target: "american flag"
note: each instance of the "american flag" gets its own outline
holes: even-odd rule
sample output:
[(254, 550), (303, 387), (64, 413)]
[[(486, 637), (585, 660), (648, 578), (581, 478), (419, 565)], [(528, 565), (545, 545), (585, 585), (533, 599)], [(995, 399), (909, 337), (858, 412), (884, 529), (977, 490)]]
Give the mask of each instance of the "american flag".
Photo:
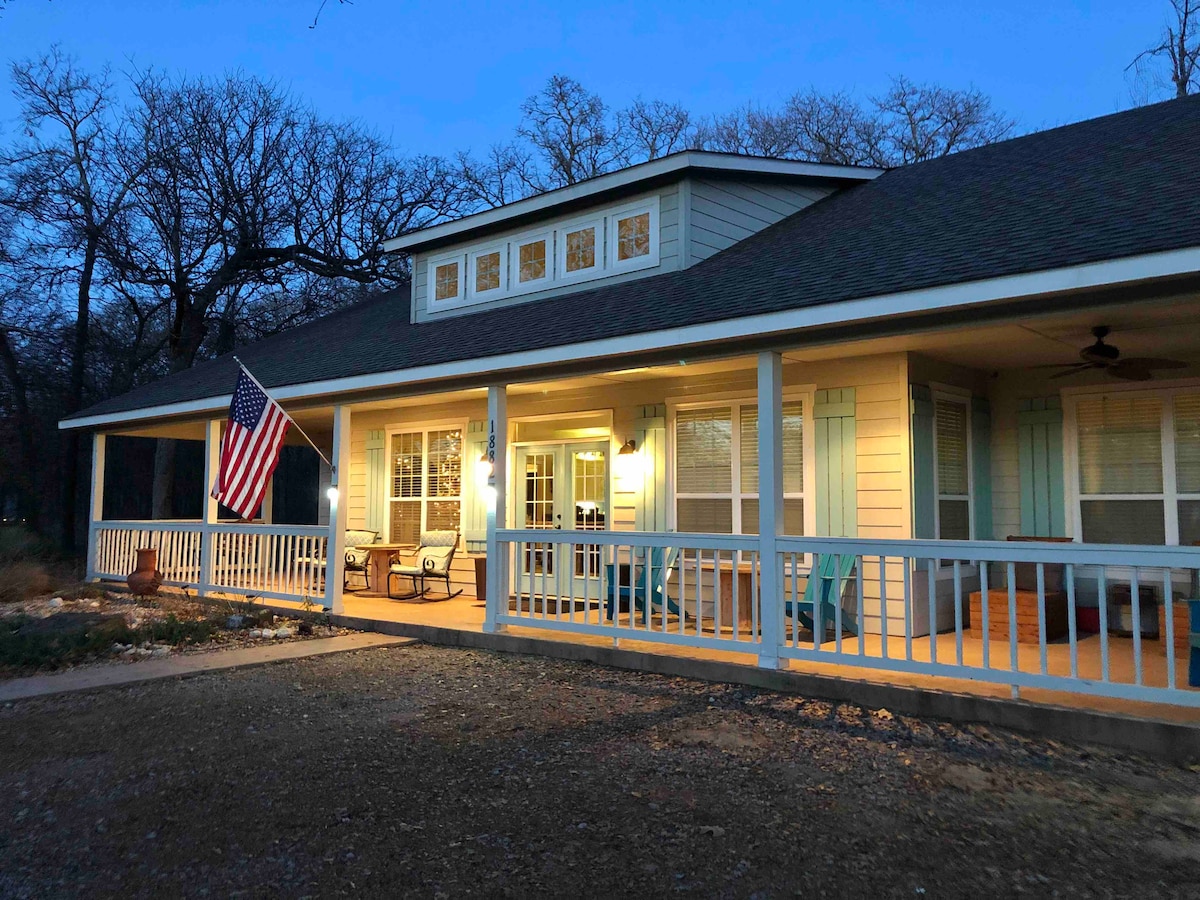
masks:
[(291, 420), (278, 403), (271, 399), (253, 377), (242, 366), (231, 403), (226, 431), (222, 439), (218, 474), (210, 495), (244, 519), (250, 519), (260, 506), (270, 479), (279, 460), (280, 450)]

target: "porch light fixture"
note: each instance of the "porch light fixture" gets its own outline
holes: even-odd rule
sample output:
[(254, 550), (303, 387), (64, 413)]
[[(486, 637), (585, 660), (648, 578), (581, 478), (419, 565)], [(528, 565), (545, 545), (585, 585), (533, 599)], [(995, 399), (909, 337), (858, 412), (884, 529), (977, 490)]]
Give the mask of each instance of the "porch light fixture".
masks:
[(330, 486), (326, 492), (327, 499), (332, 503), (338, 499), (339, 492), (337, 486)]
[(492, 472), (492, 463), (486, 450), (479, 458), (476, 465), (476, 477), (485, 481)]
[(635, 440), (629, 438), (621, 447), (618, 452), (618, 455), (626, 456), (636, 453), (637, 448)]

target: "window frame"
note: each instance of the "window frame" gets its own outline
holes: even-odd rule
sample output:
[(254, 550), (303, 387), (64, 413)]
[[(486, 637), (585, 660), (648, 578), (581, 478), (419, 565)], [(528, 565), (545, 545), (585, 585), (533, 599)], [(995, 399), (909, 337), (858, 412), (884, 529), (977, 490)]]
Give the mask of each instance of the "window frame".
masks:
[[(1177, 484), (1175, 433), (1175, 396), (1200, 394), (1200, 381), (1177, 381), (1150, 387), (1131, 385), (1092, 386), (1062, 390), (1063, 402), (1064, 487), (1066, 506), (1069, 511), (1073, 540), (1082, 543), (1082, 504), (1087, 501), (1106, 500), (1159, 500), (1163, 503), (1164, 526), (1164, 546), (1179, 546), (1179, 516), (1178, 505), (1180, 501), (1200, 501), (1200, 492), (1178, 492)], [(1130, 392), (1161, 398), (1160, 434), (1163, 471), (1163, 489), (1161, 493), (1119, 494), (1083, 494), (1081, 486), (1082, 475), (1079, 456), (1078, 403), (1083, 400)]]
[[(937, 540), (943, 540), (941, 533), (941, 500), (967, 501), (968, 529), (968, 540), (976, 540), (974, 458), (972, 415), (972, 397), (971, 392), (945, 385), (931, 386), (931, 400), (933, 408), (933, 438), (932, 442), (934, 494), (934, 532)], [(937, 422), (937, 404), (939, 400), (956, 404), (964, 407), (964, 415), (967, 455), (966, 463), (967, 489), (966, 495), (943, 493), (941, 489), (938, 461)]]
[[(461, 252), (457, 252), (429, 258), (427, 265), (427, 288), (428, 304), (430, 309), (445, 309), (463, 305), (468, 302), (465, 292), (467, 275), (466, 254)], [(437, 275), (437, 268), (452, 262), (457, 263), (459, 267), (458, 291), (456, 295), (450, 298), (436, 299)]]
[[(387, 542), (393, 542), (392, 527), (392, 506), (394, 502), (420, 502), (421, 510), (419, 534), (427, 530), (429, 502), (457, 501), (459, 505), (458, 521), (456, 527), (461, 541), (464, 534), (465, 508), (468, 501), (467, 480), (472, 476), (473, 468), (469, 463), (469, 440), (466, 421), (453, 420), (385, 425), (385, 458), (387, 462), (385, 496), (385, 537)], [(459, 429), (462, 443), (459, 483), (459, 494), (455, 497), (429, 495), (427, 466), (430, 433)], [(421, 497), (398, 497), (393, 494), (395, 478), (393, 467), (393, 441), (398, 434), (421, 434), (422, 448)]]
[[(547, 290), (556, 283), (556, 262), (555, 233), (552, 228), (519, 234), (508, 240), (510, 266), (509, 289), (503, 296), (515, 296)], [(546, 270), (543, 277), (529, 282), (520, 282), (520, 250), (523, 246), (545, 240), (546, 246), (545, 266)]]
[[(667, 400), (667, 481), (670, 500), (668, 508), (668, 526), (670, 531), (678, 531), (678, 500), (683, 499), (713, 499), (728, 500), (732, 508), (732, 534), (746, 534), (742, 527), (742, 505), (744, 500), (761, 498), (760, 491), (747, 492), (741, 491), (741, 407), (757, 407), (757, 395), (753, 393), (711, 394), (703, 399), (682, 401)], [(677, 488), (677, 413), (681, 410), (709, 409), (731, 407), (731, 492), (686, 492), (681, 495)], [(814, 404), (815, 386), (805, 385), (786, 389), (782, 396), (783, 403), (798, 402), (802, 403), (802, 448), (803, 456), (802, 473), (804, 490), (800, 492), (784, 492), (784, 499), (799, 499), (803, 501), (804, 534), (815, 536), (816, 515), (815, 494), (815, 429)]]
[[(501, 243), (471, 251), (468, 255), (467, 276), (469, 284), (465, 303), (477, 303), (504, 296), (507, 292), (508, 286), (508, 244)], [(481, 291), (476, 290), (476, 270), (479, 257), (499, 253), (500, 259), (500, 282), (498, 287)]]
[[(606, 238), (606, 271), (615, 274), (655, 267), (659, 264), (660, 244), (659, 199), (657, 195), (649, 199), (627, 204), (605, 212)], [(623, 260), (617, 259), (618, 247), (618, 220), (639, 215), (644, 213), (649, 215), (649, 252), (646, 256)]]
[[(555, 226), (555, 283), (568, 284), (591, 280), (602, 276), (607, 272), (606, 261), (606, 216), (593, 214), (586, 217), (574, 220)], [(578, 231), (590, 227), (596, 228), (595, 264), (591, 269), (569, 272), (566, 263), (568, 233)]]

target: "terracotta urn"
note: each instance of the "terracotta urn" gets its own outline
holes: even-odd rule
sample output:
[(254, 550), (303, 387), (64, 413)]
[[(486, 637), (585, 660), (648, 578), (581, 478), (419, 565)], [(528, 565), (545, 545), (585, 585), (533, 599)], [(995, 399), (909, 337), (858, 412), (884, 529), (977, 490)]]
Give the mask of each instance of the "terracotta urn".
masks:
[(163, 574), (157, 570), (157, 550), (153, 548), (141, 548), (136, 550), (137, 558), (136, 569), (127, 576), (127, 583), (131, 591), (138, 596), (152, 596), (156, 594), (163, 580)]

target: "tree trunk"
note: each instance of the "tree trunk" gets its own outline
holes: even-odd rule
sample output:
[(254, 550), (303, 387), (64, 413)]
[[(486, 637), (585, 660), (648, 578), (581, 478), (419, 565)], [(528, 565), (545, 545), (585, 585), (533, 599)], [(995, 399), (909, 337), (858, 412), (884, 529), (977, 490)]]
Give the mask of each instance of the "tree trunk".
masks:
[[(157, 439), (155, 451), (152, 496), (152, 518), (173, 518), (173, 493), (175, 469), (176, 445), (174, 439)], [(171, 344), (171, 375), (190, 369), (207, 332), (207, 326), (203, 317), (192, 314), (184, 315), (180, 323), (178, 339)], [(206, 484), (204, 491), (210, 489)]]
[[(89, 339), (90, 294), (97, 254), (95, 237), (89, 235), (84, 253), (84, 259), (77, 290), (77, 308), (66, 410), (67, 416), (82, 409), (86, 369), (86, 357)], [(81, 464), (80, 455), (81, 444), (79, 430), (73, 429), (66, 432), (63, 443), (62, 466), (62, 507), (61, 544), (65, 553), (74, 554), (77, 545), (78, 489)]]
[(14, 401), (14, 418), (17, 429), (21, 471), (17, 475), (16, 480), (19, 493), (19, 515), (33, 531), (37, 531), (40, 523), (40, 509), (37, 493), (37, 480), (38, 462), (36, 454), (35, 424), (28, 402), (27, 387), (15, 353), (12, 348), (8, 332), (1, 332), (0, 337), (0, 362), (11, 385)]

